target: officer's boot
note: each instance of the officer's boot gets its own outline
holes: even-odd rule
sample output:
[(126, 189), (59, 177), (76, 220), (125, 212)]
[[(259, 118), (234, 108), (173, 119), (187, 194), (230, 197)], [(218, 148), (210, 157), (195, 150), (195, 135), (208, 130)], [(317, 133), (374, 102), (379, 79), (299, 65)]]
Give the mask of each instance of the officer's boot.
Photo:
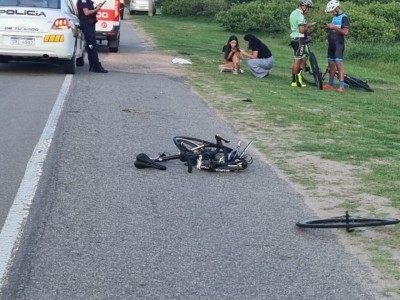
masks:
[(95, 65), (90, 69), (90, 71), (98, 73), (108, 73), (108, 71), (103, 68), (101, 64), (102, 63), (99, 63)]

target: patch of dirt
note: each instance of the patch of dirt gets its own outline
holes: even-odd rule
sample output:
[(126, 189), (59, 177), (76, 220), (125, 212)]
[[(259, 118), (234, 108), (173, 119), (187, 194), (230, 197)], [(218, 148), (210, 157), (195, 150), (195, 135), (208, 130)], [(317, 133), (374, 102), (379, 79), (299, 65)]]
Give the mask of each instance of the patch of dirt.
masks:
[[(203, 95), (208, 103), (217, 109), (217, 113), (223, 117), (236, 128), (244, 140), (254, 140), (259, 149), (268, 149), (268, 154), (259, 154), (265, 161), (273, 166), (279, 174), (294, 186), (304, 197), (306, 203), (320, 218), (344, 215), (346, 205), (356, 206), (356, 212), (350, 214), (361, 216), (368, 216), (372, 211), (374, 215), (386, 215), (396, 218), (400, 218), (400, 211), (390, 206), (388, 199), (359, 192), (361, 185), (358, 175), (369, 170), (359, 167), (324, 159), (310, 153), (290, 152), (288, 142), (296, 143), (296, 131), (300, 128), (279, 128), (273, 126), (273, 122), (260, 124), (257, 118), (261, 113), (251, 110), (244, 110), (241, 114), (239, 119), (228, 113), (222, 113), (224, 107), (229, 105), (232, 99), (212, 92), (213, 100), (207, 99), (207, 95)], [(369, 228), (358, 230), (357, 236), (349, 235), (345, 230), (338, 232), (339, 238), (348, 251), (370, 269), (378, 286), (394, 299), (400, 299), (400, 281), (383, 273), (372, 266), (372, 260), (373, 254), (366, 248), (387, 236), (380, 231)], [(129, 72), (161, 74), (172, 76), (185, 76), (185, 70), (179, 65), (172, 64), (173, 57), (159, 52), (155, 53), (155, 42), (131, 20), (136, 32), (147, 47), (147, 51), (139, 52), (130, 63)], [(400, 251), (397, 246), (396, 249), (386, 249), (400, 265)], [(120, 71), (127, 70), (126, 62), (112, 62)], [(303, 185), (301, 183), (305, 178), (313, 184)], [(210, 90), (214, 91), (212, 84), (210, 82)], [(265, 134), (265, 128), (270, 134)], [(257, 130), (261, 127), (264, 131)], [(235, 119), (240, 121), (230, 121)], [(262, 115), (260, 119), (264, 119)]]
[(142, 74), (159, 74), (171, 76), (181, 76), (183, 75), (181, 66), (172, 63), (172, 57), (155, 50), (155, 43), (153, 39), (145, 34), (145, 32), (139, 27), (136, 24), (133, 20), (130, 20), (142, 44), (145, 48), (145, 50), (137, 50), (133, 56), (130, 51), (125, 53), (121, 51), (116, 55), (108, 55), (105, 60), (107, 66), (112, 64), (112, 71)]

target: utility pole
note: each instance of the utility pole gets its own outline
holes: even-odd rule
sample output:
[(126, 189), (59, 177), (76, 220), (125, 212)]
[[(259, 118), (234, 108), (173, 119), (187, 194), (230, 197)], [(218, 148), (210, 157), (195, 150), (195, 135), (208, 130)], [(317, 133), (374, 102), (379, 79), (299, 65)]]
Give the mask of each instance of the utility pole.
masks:
[(148, 16), (153, 16), (153, 5), (152, 0), (148, 0)]

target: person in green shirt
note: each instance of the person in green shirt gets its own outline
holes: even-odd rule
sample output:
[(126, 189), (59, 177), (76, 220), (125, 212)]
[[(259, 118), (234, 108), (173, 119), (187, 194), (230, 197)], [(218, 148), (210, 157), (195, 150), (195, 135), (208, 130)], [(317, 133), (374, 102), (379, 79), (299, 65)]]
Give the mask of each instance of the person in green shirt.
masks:
[(304, 67), (306, 58), (305, 52), (306, 38), (307, 30), (311, 28), (313, 24), (307, 23), (305, 16), (312, 10), (313, 4), (312, 0), (299, 0), (299, 6), (291, 13), (290, 18), (290, 25), (291, 31), (290, 35), (291, 41), (291, 45), (294, 51), (294, 60), (292, 70), (292, 80), (291, 87), (306, 87), (302, 80), (300, 73)]

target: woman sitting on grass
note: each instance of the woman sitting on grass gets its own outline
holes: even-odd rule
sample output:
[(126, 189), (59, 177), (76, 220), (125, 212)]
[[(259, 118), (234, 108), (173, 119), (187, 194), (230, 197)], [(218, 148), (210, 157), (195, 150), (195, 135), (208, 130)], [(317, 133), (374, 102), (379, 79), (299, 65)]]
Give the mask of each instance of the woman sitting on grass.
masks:
[(259, 78), (263, 78), (269, 76), (269, 71), (273, 68), (274, 64), (274, 59), (270, 50), (265, 44), (252, 34), (245, 34), (244, 39), (249, 48), (252, 52), (251, 53), (241, 50), (241, 55), (248, 57), (248, 65), (250, 70), (255, 77)]
[(240, 63), (242, 59), (241, 53), (240, 52), (238, 38), (234, 35), (233, 35), (229, 37), (227, 44), (223, 47), (222, 51), (224, 54), (225, 62), (226, 63), (218, 66), (220, 72), (230, 71), (234, 74), (238, 74), (241, 70), (240, 69)]

